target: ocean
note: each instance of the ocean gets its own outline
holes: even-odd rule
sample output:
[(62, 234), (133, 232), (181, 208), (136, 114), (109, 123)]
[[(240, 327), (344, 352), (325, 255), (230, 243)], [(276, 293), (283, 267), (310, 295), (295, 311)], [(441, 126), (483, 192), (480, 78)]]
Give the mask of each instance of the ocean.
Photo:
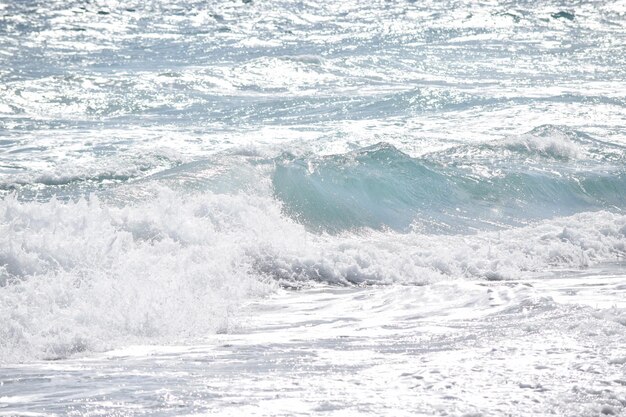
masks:
[(626, 0), (613, 1), (327, 0), (45, 0), (0, 1), (0, 416), (573, 416), (626, 415)]

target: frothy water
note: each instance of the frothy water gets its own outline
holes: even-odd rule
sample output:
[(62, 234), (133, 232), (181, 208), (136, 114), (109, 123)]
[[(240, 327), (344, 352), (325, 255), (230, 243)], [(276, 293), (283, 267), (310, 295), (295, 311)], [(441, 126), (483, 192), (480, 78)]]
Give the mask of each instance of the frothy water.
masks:
[(233, 311), (247, 297), (266, 294), (278, 285), (293, 287), (323, 283), (347, 285), (404, 283), (421, 285), (451, 279), (512, 280), (558, 268), (584, 268), (594, 264), (619, 259), (626, 255), (626, 215), (602, 211), (543, 221), (530, 226), (465, 235), (429, 234), (417, 229), (404, 233), (366, 229), (338, 234), (316, 233), (284, 215), (280, 203), (268, 196), (203, 193), (182, 195), (160, 187), (154, 196), (122, 205), (102, 202), (95, 197), (75, 201), (21, 202), (14, 196), (5, 198), (0, 206), (2, 245), (0, 279), (2, 315), (3, 357), (7, 360), (62, 357), (87, 350), (100, 350), (134, 342), (161, 342), (208, 333), (230, 331)]
[[(626, 195), (626, 2), (579, 3), (384, 1), (361, 2), (235, 1), (229, 2), (170, 0), (146, 2), (90, 1), (29, 1), (0, 4), (0, 364), (0, 415), (220, 414), (247, 415), (342, 414), (449, 415), (618, 415), (624, 411)], [(232, 391), (222, 380), (251, 388), (250, 396)], [(52, 381), (64, 380), (59, 396)]]

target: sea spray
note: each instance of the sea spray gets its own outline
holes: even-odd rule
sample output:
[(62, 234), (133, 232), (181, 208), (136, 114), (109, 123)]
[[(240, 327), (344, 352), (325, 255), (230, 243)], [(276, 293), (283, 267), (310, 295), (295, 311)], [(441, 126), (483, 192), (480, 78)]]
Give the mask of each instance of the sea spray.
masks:
[(626, 253), (626, 216), (607, 212), (584, 213), (499, 232), (484, 232), (471, 235), (445, 235), (368, 230), (332, 234), (311, 232), (281, 212), (281, 205), (271, 198), (240, 194), (233, 195), (204, 193), (182, 195), (161, 187), (154, 198), (121, 206), (93, 198), (64, 202), (53, 199), (47, 203), (21, 202), (14, 197), (5, 198), (0, 205), (1, 320), (0, 327), (0, 350), (3, 361), (64, 357), (83, 351), (101, 350), (128, 343), (168, 341), (226, 331), (237, 325), (232, 319), (243, 300), (269, 293), (279, 285), (290, 287), (322, 283), (338, 285), (371, 284), (423, 284), (452, 279), (508, 280), (556, 268), (580, 268), (599, 262), (623, 258)]
[(238, 196), (230, 197), (226, 203), (218, 196), (205, 195), (186, 198), (163, 189), (155, 199), (140, 204), (121, 207), (107, 205), (94, 197), (73, 202), (21, 203), (11, 196), (0, 203), (0, 262), (3, 266), (0, 291), (0, 349), (2, 360), (63, 357), (84, 350), (103, 350), (125, 343), (200, 335), (229, 329), (232, 315), (242, 299), (251, 295), (262, 295), (272, 288), (272, 284), (251, 273), (245, 259), (243, 240), (255, 239), (252, 233), (243, 234), (250, 222), (257, 226), (251, 230), (261, 233), (266, 223), (259, 222), (258, 212), (270, 217), (263, 201), (248, 200), (245, 204), (237, 204)]

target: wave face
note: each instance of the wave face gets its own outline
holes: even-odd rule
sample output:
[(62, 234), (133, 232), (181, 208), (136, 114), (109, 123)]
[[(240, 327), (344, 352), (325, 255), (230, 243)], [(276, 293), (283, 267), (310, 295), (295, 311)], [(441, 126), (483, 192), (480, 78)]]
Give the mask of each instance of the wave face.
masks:
[(284, 204), (286, 213), (312, 228), (330, 232), (338, 232), (355, 228), (388, 228), (399, 231), (415, 228), (429, 232), (457, 233), (524, 224), (530, 221), (584, 211), (624, 207), (626, 202), (626, 161), (623, 148), (577, 138), (574, 133), (567, 134), (548, 126), (508, 140), (502, 145), (463, 146), (413, 159), (389, 144), (382, 143), (345, 154), (322, 157), (297, 157), (285, 155), (277, 159), (272, 181), (276, 195)]

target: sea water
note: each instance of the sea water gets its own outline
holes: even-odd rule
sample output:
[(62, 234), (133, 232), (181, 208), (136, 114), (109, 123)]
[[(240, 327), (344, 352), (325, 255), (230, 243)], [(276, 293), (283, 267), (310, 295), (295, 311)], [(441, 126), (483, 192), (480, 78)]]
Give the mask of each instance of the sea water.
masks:
[(626, 414), (626, 2), (506, 1), (202, 1), (26, 0), (0, 3), (0, 416), (355, 415), (390, 416), (619, 415)]

